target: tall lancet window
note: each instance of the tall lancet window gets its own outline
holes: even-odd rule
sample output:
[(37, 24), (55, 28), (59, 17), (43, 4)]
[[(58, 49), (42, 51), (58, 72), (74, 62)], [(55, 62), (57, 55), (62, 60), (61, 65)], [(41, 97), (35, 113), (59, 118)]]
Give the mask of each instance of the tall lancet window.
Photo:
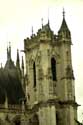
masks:
[(35, 61), (33, 64), (33, 79), (34, 85), (32, 86), (36, 87), (36, 70)]
[(52, 56), (51, 61), (51, 65), (52, 77), (53, 81), (56, 81), (56, 61)]

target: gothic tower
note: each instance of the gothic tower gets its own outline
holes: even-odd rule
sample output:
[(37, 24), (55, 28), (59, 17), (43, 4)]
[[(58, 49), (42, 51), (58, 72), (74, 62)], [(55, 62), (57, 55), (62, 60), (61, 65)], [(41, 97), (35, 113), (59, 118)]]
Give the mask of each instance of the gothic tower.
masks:
[(36, 107), (32, 116), (32, 117), (36, 117), (33, 123), (37, 122), (37, 125), (76, 125), (75, 119), (76, 121), (77, 119), (77, 104), (75, 101), (75, 88), (73, 70), (72, 66), (71, 51), (71, 44), (72, 46), (71, 38), (71, 34), (66, 22), (65, 17), (64, 10), (63, 12), (63, 18), (61, 26), (58, 32), (58, 35), (55, 35), (53, 31), (51, 30), (49, 22), (45, 25), (42, 25), (42, 28), (38, 30), (37, 35), (36, 35), (32, 33), (32, 34), (31, 38), (28, 38), (24, 40), (24, 45), (26, 64), (27, 83), (26, 86), (26, 94), (27, 102), (30, 108), (32, 108)]

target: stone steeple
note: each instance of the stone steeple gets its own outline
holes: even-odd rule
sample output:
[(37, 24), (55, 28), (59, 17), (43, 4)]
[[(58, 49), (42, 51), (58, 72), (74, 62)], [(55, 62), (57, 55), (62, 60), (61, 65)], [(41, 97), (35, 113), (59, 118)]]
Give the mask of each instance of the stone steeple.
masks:
[(7, 60), (11, 60), (11, 46), (9, 41), (9, 47), (7, 47)]
[(70, 38), (71, 36), (70, 31), (66, 22), (65, 17), (65, 12), (63, 8), (63, 18), (61, 26), (58, 32), (59, 36), (61, 37)]
[(5, 68), (15, 68), (14, 62), (12, 61), (11, 54), (11, 46), (9, 41), (9, 46), (7, 48), (7, 60), (5, 66)]
[(23, 55), (22, 58), (22, 64), (21, 65), (23, 71), (24, 69), (24, 64)]
[(16, 62), (16, 66), (18, 73), (20, 79), (21, 77), (22, 72), (21, 74), (20, 62), (19, 51), (17, 48), (17, 57)]
[(20, 68), (20, 61), (19, 54), (19, 50), (17, 48), (17, 54), (16, 65), (17, 68)]

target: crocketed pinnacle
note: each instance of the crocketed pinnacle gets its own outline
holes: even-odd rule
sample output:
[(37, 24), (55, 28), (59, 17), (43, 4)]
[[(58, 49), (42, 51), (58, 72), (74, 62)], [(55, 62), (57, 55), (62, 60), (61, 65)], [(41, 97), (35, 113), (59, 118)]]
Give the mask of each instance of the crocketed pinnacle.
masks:
[(63, 18), (61, 26), (58, 32), (58, 33), (61, 37), (62, 34), (64, 34), (66, 38), (67, 36), (69, 39), (70, 35), (70, 31), (67, 25), (65, 18), (65, 12), (63, 8)]

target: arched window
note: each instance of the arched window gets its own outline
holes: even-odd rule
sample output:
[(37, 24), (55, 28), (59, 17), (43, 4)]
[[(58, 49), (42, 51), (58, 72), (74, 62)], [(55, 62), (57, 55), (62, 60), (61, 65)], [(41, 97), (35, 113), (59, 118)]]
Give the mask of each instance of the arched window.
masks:
[(52, 77), (53, 81), (56, 81), (56, 61), (52, 56), (51, 61), (51, 65)]
[(34, 85), (32, 86), (36, 87), (36, 70), (35, 61), (33, 64), (33, 79)]

